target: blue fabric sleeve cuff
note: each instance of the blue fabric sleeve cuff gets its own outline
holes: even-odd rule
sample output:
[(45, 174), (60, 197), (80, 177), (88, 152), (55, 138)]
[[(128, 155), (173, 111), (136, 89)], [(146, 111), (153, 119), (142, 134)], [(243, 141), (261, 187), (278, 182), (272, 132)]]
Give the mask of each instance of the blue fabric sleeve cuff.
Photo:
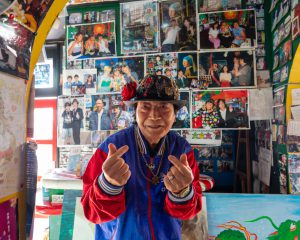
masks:
[(182, 198), (180, 198), (174, 195), (170, 192), (168, 192), (168, 196), (171, 201), (175, 203), (183, 203), (188, 201), (192, 199), (194, 195), (194, 190), (192, 186), (190, 187), (190, 191), (187, 196), (186, 196)]
[(107, 194), (110, 195), (118, 195), (122, 192), (123, 188), (123, 186), (116, 186), (109, 183), (105, 178), (103, 172), (98, 178), (98, 184), (101, 190)]

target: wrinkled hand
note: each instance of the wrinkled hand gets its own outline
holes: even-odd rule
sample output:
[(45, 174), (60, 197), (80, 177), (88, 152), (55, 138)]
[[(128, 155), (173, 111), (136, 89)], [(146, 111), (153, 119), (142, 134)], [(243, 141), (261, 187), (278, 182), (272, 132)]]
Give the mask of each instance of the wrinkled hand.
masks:
[(111, 143), (108, 147), (109, 150), (107, 158), (104, 162), (102, 166), (102, 170), (104, 174), (105, 179), (111, 184), (117, 186), (124, 186), (127, 182), (129, 179), (131, 175), (128, 164), (127, 165), (122, 157), (123, 153), (124, 155), (129, 149), (130, 148), (126, 145), (122, 146), (121, 148), (117, 149), (115, 145)]
[(193, 173), (188, 163), (186, 154), (182, 154), (179, 161), (175, 156), (169, 155), (168, 159), (173, 165), (170, 169), (166, 176), (164, 178), (164, 182), (165, 186), (170, 192), (175, 193), (175, 194), (180, 192), (191, 184), (194, 178)]

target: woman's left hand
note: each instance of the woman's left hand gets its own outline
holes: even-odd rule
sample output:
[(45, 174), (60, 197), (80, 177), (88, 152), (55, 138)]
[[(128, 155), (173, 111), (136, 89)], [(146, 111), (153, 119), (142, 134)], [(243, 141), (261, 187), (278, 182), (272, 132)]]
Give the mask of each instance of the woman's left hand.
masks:
[(187, 188), (192, 182), (194, 178), (192, 170), (189, 165), (188, 163), (187, 156), (186, 154), (182, 154), (178, 160), (175, 156), (171, 155), (168, 158), (169, 160), (173, 165), (170, 169), (168, 173), (165, 175), (164, 180), (165, 187), (171, 192), (175, 194), (176, 194), (180, 193), (183, 189)]

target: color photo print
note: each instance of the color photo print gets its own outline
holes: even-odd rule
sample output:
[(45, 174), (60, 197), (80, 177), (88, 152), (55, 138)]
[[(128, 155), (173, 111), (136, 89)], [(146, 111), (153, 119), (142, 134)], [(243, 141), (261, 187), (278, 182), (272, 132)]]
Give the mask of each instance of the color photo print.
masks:
[(242, 5), (241, 4), (241, 0), (230, 0), (226, 1), (220, 0), (198, 0), (199, 8), (199, 12), (203, 12), (218, 11), (232, 9), (240, 9)]
[[(111, 130), (120, 130), (124, 129), (128, 127), (132, 124), (133, 120), (133, 115), (131, 111), (129, 111), (122, 101), (122, 98), (120, 94), (107, 94), (103, 95), (86, 95), (86, 100), (85, 104), (86, 110), (86, 118), (85, 129), (90, 131)], [(99, 114), (102, 117), (99, 120)]]
[(175, 129), (185, 129), (190, 128), (191, 124), (190, 104), (190, 91), (181, 91), (179, 97), (180, 100), (185, 100), (186, 102), (184, 106), (180, 109), (178, 111), (176, 116), (176, 120), (172, 128)]
[(92, 134), (92, 147), (95, 148), (96, 148), (106, 140), (106, 138), (107, 138), (111, 135), (117, 132), (116, 130), (108, 131), (104, 131), (100, 130), (102, 131), (93, 131)]
[(196, 0), (169, 0), (167, 1), (162, 1), (160, 4), (160, 25), (161, 23), (160, 32), (161, 52), (171, 52), (184, 51), (197, 50), (197, 44), (196, 9)]
[(155, 54), (146, 56), (146, 74), (160, 75), (164, 75), (172, 79), (174, 79), (179, 89), (188, 89), (195, 85), (195, 88), (198, 84), (197, 57), (197, 53), (190, 53), (184, 52), (186, 53), (175, 53)]
[(144, 56), (142, 57), (121, 57), (109, 58), (97, 59), (95, 63), (98, 73), (97, 77), (96, 92), (99, 93), (120, 92), (124, 85), (133, 81), (137, 83), (144, 78)]
[(13, 15), (15, 20), (16, 20), (21, 24), (33, 32), (37, 32), (37, 31), (43, 20), (46, 14), (50, 8), (53, 2), (53, 0), (43, 0), (45, 1), (37, 0), (26, 1), (20, 0), (16, 0), (12, 6), (6, 11), (6, 14), (9, 18), (9, 16)]
[(104, 10), (98, 10), (97, 8), (97, 11), (86, 11), (78, 10), (78, 12), (70, 13), (68, 17), (68, 24), (76, 24), (89, 23), (106, 22), (115, 21), (115, 11), (114, 9)]
[(67, 58), (69, 62), (76, 59), (84, 59), (100, 57), (112, 56), (116, 56), (116, 43), (115, 26), (115, 22), (111, 20), (111, 22), (88, 24), (75, 25), (67, 26)]
[(229, 11), (225, 11), (206, 13), (199, 13), (200, 50), (209, 49), (239, 48), (245, 48), (256, 47), (257, 43), (256, 38), (256, 25), (255, 10), (231, 10)]
[(255, 67), (255, 51), (250, 50), (248, 51), (237, 51), (215, 52), (199, 53), (199, 74), (200, 88), (229, 88), (237, 87), (241, 88), (254, 87), (256, 86)]
[(97, 70), (95, 69), (79, 69), (77, 70), (64, 70), (63, 79), (63, 95), (69, 96), (72, 95), (96, 94), (96, 88)]
[(158, 6), (157, 2), (151, 1), (134, 1), (136, 2), (121, 3), (121, 27), (122, 31), (121, 44), (121, 50), (122, 54), (136, 53), (153, 52), (157, 52), (159, 47), (158, 10)]
[(31, 53), (31, 49), (34, 38), (34, 34), (26, 28), (15, 21), (10, 19), (6, 17), (0, 17), (0, 27), (3, 31), (0, 31), (0, 70), (7, 73), (24, 79), (28, 79), (29, 75), (29, 66)]
[(249, 94), (247, 90), (224, 90), (222, 91), (200, 91), (192, 93), (192, 128), (195, 129), (201, 128), (206, 129), (216, 128), (219, 129), (250, 129), (249, 120)]
[(57, 134), (58, 140), (58, 146), (79, 145), (91, 145), (91, 132), (84, 130), (86, 116), (85, 101), (85, 96), (62, 96), (58, 98), (58, 136)]

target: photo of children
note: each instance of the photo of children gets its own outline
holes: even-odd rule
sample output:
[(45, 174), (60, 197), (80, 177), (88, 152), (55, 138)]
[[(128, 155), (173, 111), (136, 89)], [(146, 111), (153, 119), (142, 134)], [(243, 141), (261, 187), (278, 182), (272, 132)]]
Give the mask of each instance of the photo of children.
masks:
[(122, 54), (131, 53), (135, 53), (154, 52), (158, 50), (159, 31), (158, 28), (158, 6), (157, 2), (149, 1), (138, 1), (125, 3), (121, 3), (121, 27), (122, 31), (121, 42), (121, 50)]
[(198, 0), (199, 8), (199, 12), (219, 11), (223, 10), (234, 9), (240, 9), (242, 5), (241, 4), (241, 0), (231, 0), (227, 1), (219, 0)]
[(91, 131), (108, 130), (120, 130), (125, 128), (131, 125), (132, 121), (133, 121), (131, 113), (128, 112), (126, 107), (123, 103), (121, 99), (121, 94), (107, 94), (105, 95), (86, 95), (86, 107), (87, 111), (86, 122), (86, 129)]
[(164, 52), (187, 51), (197, 49), (197, 39), (196, 16), (196, 0), (177, 0), (173, 1), (169, 0), (161, 2), (160, 7), (160, 21), (161, 25), (160, 29), (161, 43), (161, 51)]
[(186, 103), (182, 108), (178, 110), (176, 117), (176, 120), (172, 127), (173, 129), (177, 129), (190, 128), (190, 92), (188, 91), (186, 92), (182, 91), (181, 90), (179, 99), (181, 100), (185, 100), (186, 102)]
[(235, 48), (247, 48), (256, 46), (256, 31), (255, 10), (231, 10), (229, 11), (225, 11), (206, 13), (200, 13), (199, 16), (200, 45), (200, 49), (212, 49)]
[(97, 75), (97, 80), (96, 89), (97, 93), (120, 92), (123, 86), (127, 83), (134, 81), (138, 83), (144, 76), (144, 57), (116, 57), (118, 58), (113, 58), (97, 59), (95, 63), (98, 72)]
[(200, 86), (203, 86), (207, 88), (215, 88), (244, 87), (252, 87), (256, 86), (254, 66), (254, 51), (227, 51), (225, 52), (201, 53), (199, 55), (199, 70)]
[(58, 146), (75, 145), (87, 145), (91, 144), (91, 133), (87, 131), (84, 131), (84, 127), (85, 111), (85, 100), (84, 96), (68, 97), (62, 96), (58, 98)]
[(223, 91), (201, 91), (192, 93), (192, 128), (200, 128), (209, 129), (213, 128), (226, 129), (249, 129), (248, 98), (248, 90), (225, 90)]
[(68, 25), (67, 32), (67, 50), (68, 62), (76, 59), (86, 59), (99, 57), (112, 56), (116, 55), (116, 50), (115, 27), (115, 21), (99, 23), (90, 24)]
[(18, 0), (13, 2), (15, 3), (5, 12), (7, 16), (13, 15), (15, 20), (16, 20), (23, 25), (29, 29), (30, 31), (35, 32), (37, 31), (49, 8), (50, 8), (53, 2), (53, 0), (43, 0), (45, 1), (38, 0), (24, 1)]

